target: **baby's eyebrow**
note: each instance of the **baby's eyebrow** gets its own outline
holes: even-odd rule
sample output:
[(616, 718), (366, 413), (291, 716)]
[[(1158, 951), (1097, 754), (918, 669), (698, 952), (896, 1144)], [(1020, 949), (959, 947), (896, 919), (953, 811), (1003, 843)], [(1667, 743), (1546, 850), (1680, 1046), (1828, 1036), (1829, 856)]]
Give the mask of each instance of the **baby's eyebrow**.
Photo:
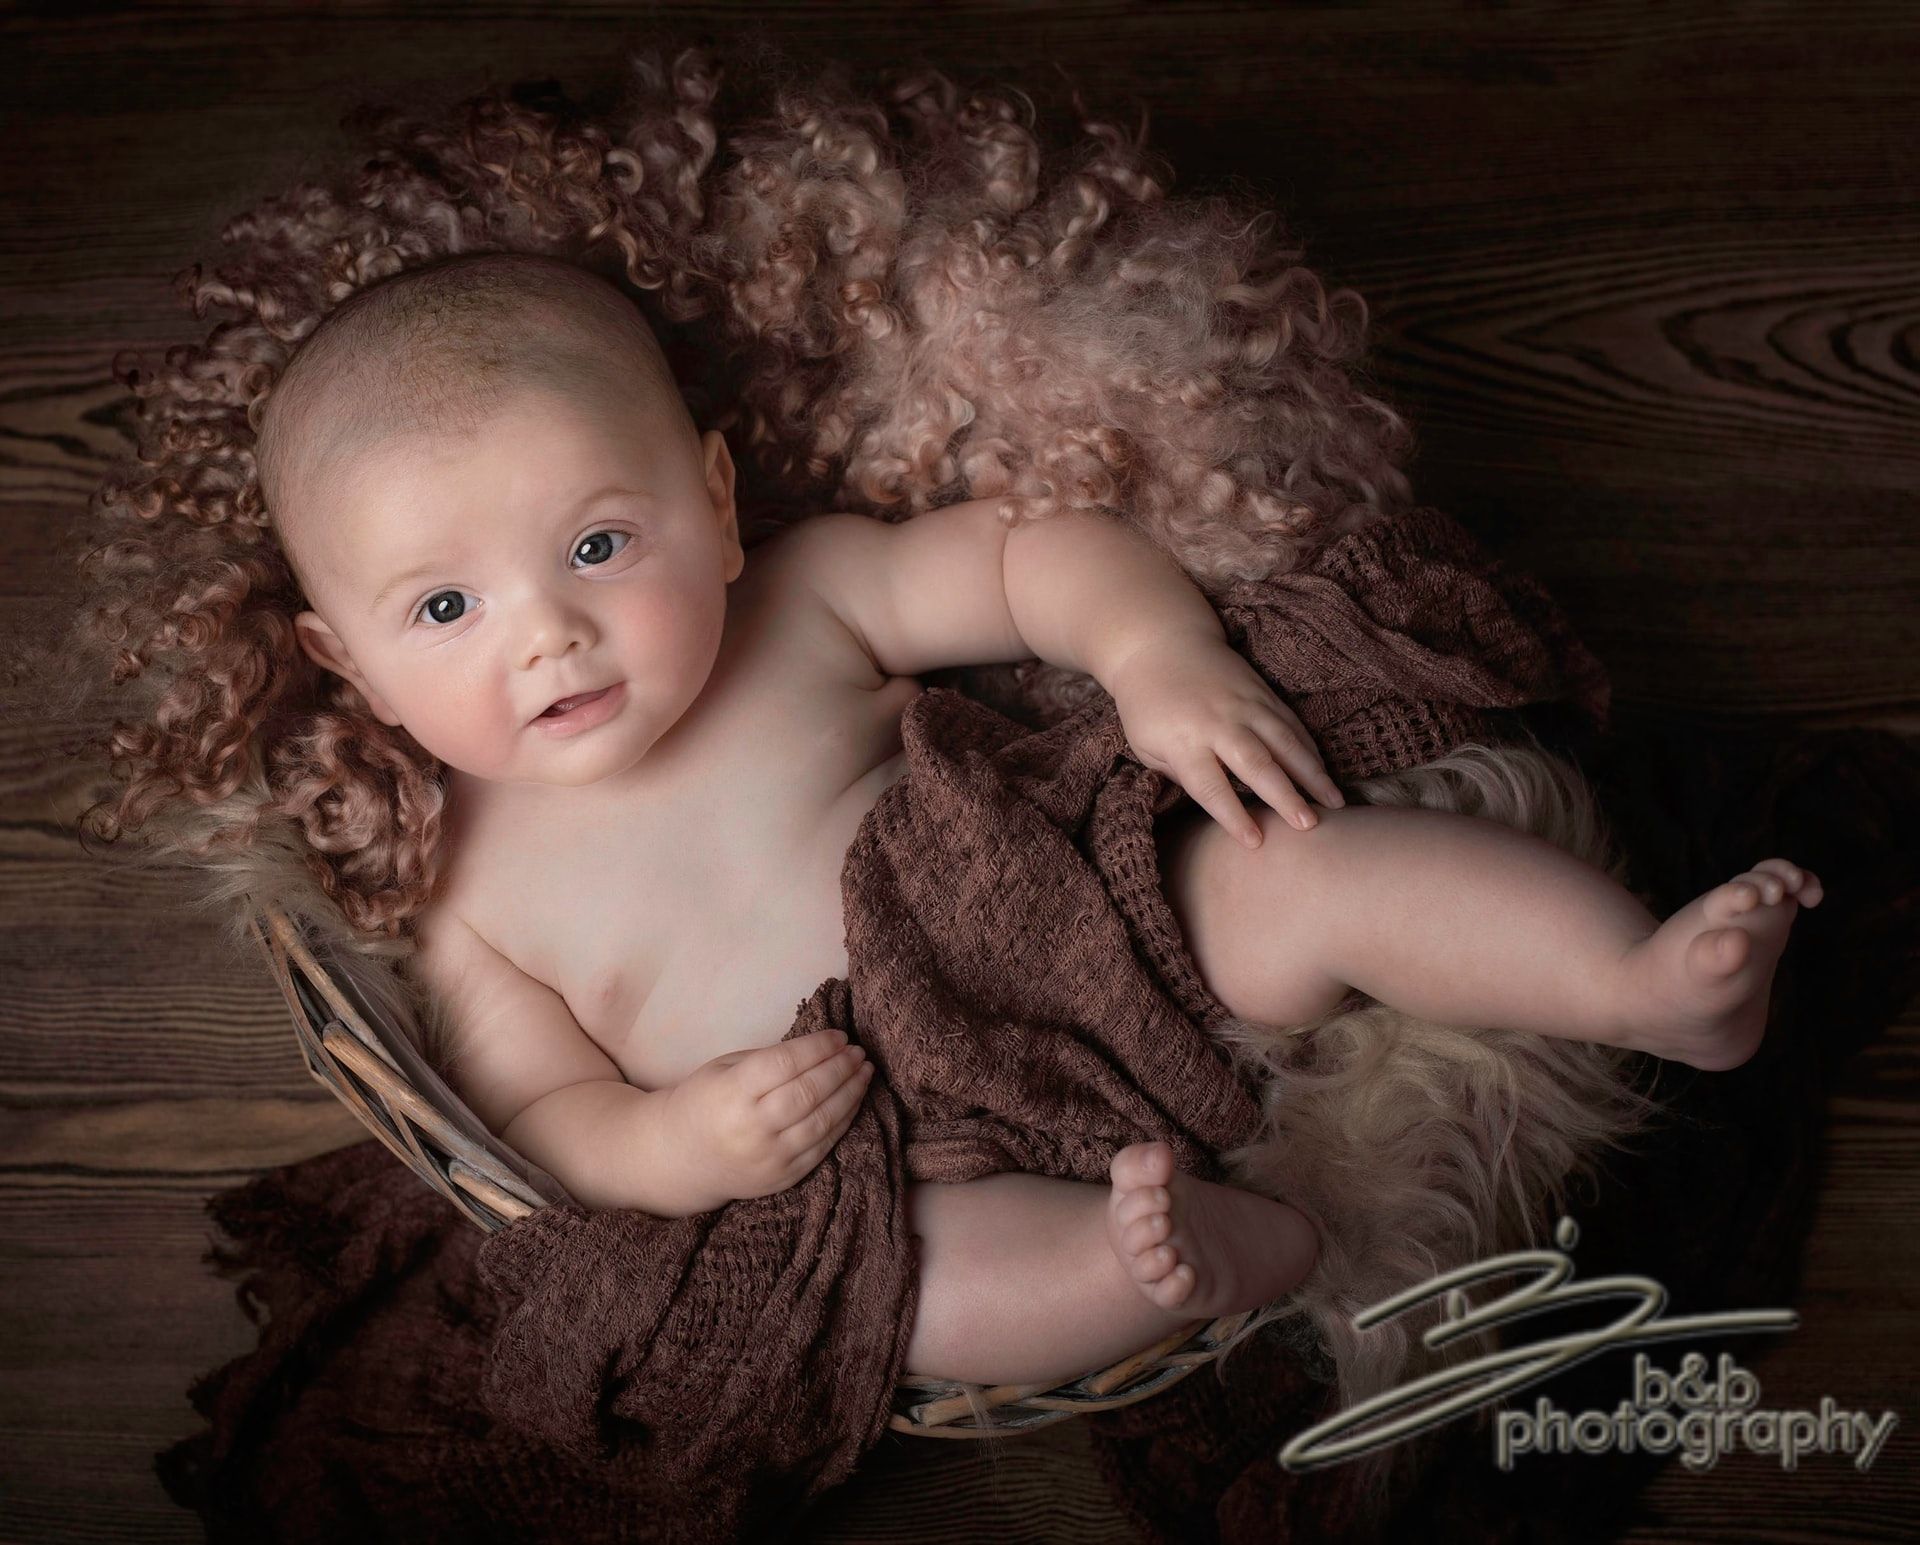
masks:
[[(389, 579), (375, 594), (369, 608), (376, 611), (392, 592), (404, 584), (432, 573), (440, 565), (429, 562), (415, 565)], [(574, 518), (605, 499), (622, 494), (642, 498), (649, 497), (640, 491), (620, 485), (610, 485), (589, 493), (574, 506), (569, 519)]]
[(433, 571), (434, 565), (421, 563), (391, 578), (375, 595), (371, 603), (371, 608), (377, 610), (392, 592), (405, 583), (425, 576)]

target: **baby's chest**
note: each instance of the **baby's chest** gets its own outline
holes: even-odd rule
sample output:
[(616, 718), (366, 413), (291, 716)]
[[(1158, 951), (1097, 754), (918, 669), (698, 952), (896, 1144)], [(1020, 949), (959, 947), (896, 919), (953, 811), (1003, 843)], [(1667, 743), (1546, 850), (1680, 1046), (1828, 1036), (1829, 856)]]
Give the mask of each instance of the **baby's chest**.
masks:
[(814, 811), (807, 838), (770, 842), (755, 853), (750, 873), (744, 860), (713, 857), (689, 869), (672, 857), (633, 855), (633, 863), (580, 901), (586, 920), (565, 945), (555, 940), (553, 975), (581, 1025), (635, 1084), (648, 1088), (669, 1087), (715, 1055), (776, 1040), (790, 1027), (797, 1003), (821, 981), (846, 971), (839, 875), (851, 829), (840, 842), (831, 835), (840, 825), (831, 808)]
[(847, 973), (840, 877), (848, 847), (869, 807), (904, 768), (897, 719), (918, 685), (903, 677), (876, 692), (847, 687), (857, 700), (765, 744), (759, 778), (715, 781), (726, 795), (547, 833), (526, 860), (506, 866), (517, 878), (491, 887), (500, 938), (512, 937), (515, 962), (562, 995), (575, 1018), (630, 1081), (644, 1088), (667, 1087), (722, 1052), (775, 1043), (790, 1027), (799, 1004), (823, 981)]

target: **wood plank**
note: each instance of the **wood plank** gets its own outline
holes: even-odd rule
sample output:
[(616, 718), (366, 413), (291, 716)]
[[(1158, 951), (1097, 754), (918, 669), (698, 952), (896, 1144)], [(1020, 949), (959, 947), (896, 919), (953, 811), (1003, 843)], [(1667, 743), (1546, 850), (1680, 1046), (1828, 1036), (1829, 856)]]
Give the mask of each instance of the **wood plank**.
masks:
[(31, 1191), (36, 1184), (61, 1179), (116, 1184), (133, 1179), (194, 1183), (217, 1173), (225, 1184), (265, 1168), (330, 1151), (369, 1135), (350, 1111), (315, 1082), (311, 1098), (222, 1098), (101, 1101), (11, 1111), (0, 1147), (0, 1184)]
[[(153, 1439), (151, 1413), (141, 1427), (120, 1431), (90, 1421), (81, 1428), (54, 1429), (0, 1426), (0, 1447), (7, 1455), (6, 1495), (0, 1498), (0, 1518), (12, 1539), (24, 1541), (84, 1540), (95, 1542), (130, 1541), (142, 1545), (201, 1545), (207, 1534), (198, 1516), (174, 1505), (161, 1486), (152, 1464)], [(177, 1437), (192, 1433), (199, 1420), (181, 1397)], [(205, 1305), (192, 1311), (204, 1316)]]

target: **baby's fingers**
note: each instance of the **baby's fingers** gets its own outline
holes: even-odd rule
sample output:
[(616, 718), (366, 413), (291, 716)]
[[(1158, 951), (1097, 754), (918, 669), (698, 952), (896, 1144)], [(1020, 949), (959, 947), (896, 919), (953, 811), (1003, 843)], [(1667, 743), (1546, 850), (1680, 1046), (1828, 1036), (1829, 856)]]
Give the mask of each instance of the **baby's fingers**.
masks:
[(1257, 845), (1259, 834), (1257, 825), (1241, 803), (1213, 753), (1204, 753), (1174, 770), (1182, 788), (1235, 838), (1248, 846)]
[(850, 1084), (857, 1090), (864, 1087), (864, 1048), (852, 1044), (826, 1060), (810, 1066), (790, 1080), (760, 1097), (758, 1104), (769, 1129), (781, 1135), (816, 1114), (834, 1096)]
[[(1250, 788), (1295, 826), (1303, 830), (1311, 828), (1318, 821), (1304, 796), (1299, 793), (1268, 747), (1250, 728), (1242, 727), (1230, 736), (1222, 748), (1234, 771)], [(1257, 824), (1249, 817), (1246, 822), (1246, 835), (1236, 832), (1249, 848), (1259, 846), (1260, 836)]]
[(805, 1075), (810, 1071), (842, 1053), (847, 1047), (847, 1036), (838, 1028), (830, 1028), (745, 1054), (738, 1075), (749, 1098), (757, 1100)]
[(857, 1068), (811, 1110), (802, 1115), (779, 1134), (778, 1142), (788, 1150), (797, 1149), (804, 1155), (818, 1149), (821, 1156), (843, 1134), (852, 1121), (873, 1077), (873, 1065), (863, 1060)]
[(1310, 790), (1328, 808), (1342, 808), (1345, 803), (1344, 796), (1326, 769), (1318, 746), (1293, 711), (1277, 700), (1265, 710), (1271, 723), (1258, 726), (1257, 738), (1291, 774), (1301, 788)]

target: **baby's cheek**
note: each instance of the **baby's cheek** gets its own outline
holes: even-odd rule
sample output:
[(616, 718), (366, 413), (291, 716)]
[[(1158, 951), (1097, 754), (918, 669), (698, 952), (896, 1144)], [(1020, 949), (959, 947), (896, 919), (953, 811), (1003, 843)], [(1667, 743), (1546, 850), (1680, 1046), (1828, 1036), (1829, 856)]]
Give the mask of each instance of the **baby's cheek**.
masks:
[(476, 777), (489, 778), (496, 776), (492, 763), (495, 759), (486, 753), (482, 742), (473, 734), (471, 725), (456, 728), (443, 723), (417, 723), (409, 721), (406, 727), (424, 748), (440, 761), (462, 772)]
[(466, 682), (454, 681), (422, 686), (413, 696), (412, 714), (404, 719), (411, 734), (437, 758), (475, 777), (497, 778), (514, 757), (520, 725), (509, 706)]
[(477, 718), (460, 726), (453, 740), (454, 749), (451, 754), (442, 756), (473, 776), (487, 778), (499, 778), (511, 762), (513, 747), (511, 727), (504, 724), (486, 725)]

